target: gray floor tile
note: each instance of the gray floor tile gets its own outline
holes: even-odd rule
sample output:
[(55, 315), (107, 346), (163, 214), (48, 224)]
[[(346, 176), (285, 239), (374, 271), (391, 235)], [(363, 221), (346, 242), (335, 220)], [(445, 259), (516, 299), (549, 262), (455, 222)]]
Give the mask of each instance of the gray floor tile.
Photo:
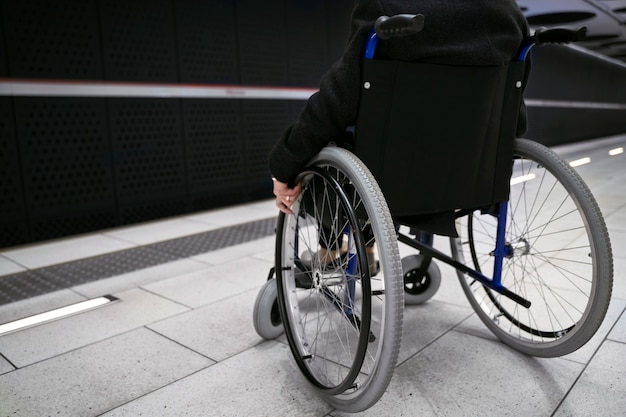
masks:
[[(254, 257), (258, 259), (263, 259), (269, 262), (274, 262), (273, 258), (275, 237), (271, 236), (265, 238), (251, 241), (243, 244), (232, 246), (198, 255), (193, 256), (192, 259), (215, 265), (226, 263), (245, 257)], [(271, 254), (271, 256), (262, 256), (259, 254)]]
[(62, 239), (46, 243), (26, 246), (1, 252), (5, 257), (31, 269), (72, 261), (111, 252), (130, 248), (136, 245), (110, 237), (106, 237), (100, 234)]
[(455, 331), (464, 333), (492, 341), (500, 341), (486, 326), (478, 316), (479, 315), (474, 314), (465, 320), (456, 327), (455, 326)]
[(253, 306), (258, 290), (254, 289), (241, 294), (215, 303), (159, 322), (148, 327), (153, 330), (216, 361), (220, 361), (239, 353), (258, 344), (263, 340), (256, 333), (252, 324)]
[(558, 410), (554, 417), (585, 417), (589, 416), (618, 417), (623, 417), (626, 412), (626, 362), (624, 358), (626, 354), (626, 344), (609, 341), (606, 341), (602, 346), (581, 377)]
[(605, 318), (602, 324), (595, 335), (582, 347), (578, 350), (568, 355), (564, 356), (564, 358), (576, 361), (582, 363), (588, 363), (596, 351), (604, 341), (618, 319), (626, 307), (626, 300), (613, 299), (610, 305)]
[(314, 393), (311, 387), (299, 373), (293, 361), (288, 347), (277, 342), (269, 341), (262, 344), (166, 387), (105, 414), (106, 417), (147, 415), (153, 417), (167, 416), (176, 417), (186, 416), (255, 417), (297, 416), (302, 417), (323, 417), (332, 409)]
[(460, 307), (467, 308), (471, 308), (471, 307), (463, 291), (457, 276), (456, 272), (453, 268), (441, 263), (442, 262), (435, 261), (439, 267), (442, 277), (441, 285), (437, 293), (433, 296), (433, 300), (441, 301), (446, 303), (453, 304)]
[[(626, 257), (614, 257), (614, 272), (613, 293), (612, 297), (621, 299), (626, 301)], [(623, 248), (626, 250), (626, 247)]]
[(404, 313), (404, 320), (402, 340), (400, 354), (398, 363), (401, 363), (421, 350), (464, 320), (473, 314), (473, 310), (432, 300), (422, 305), (414, 306), (406, 306)]
[(202, 213), (186, 216), (186, 219), (222, 227), (273, 217), (278, 216), (278, 210), (273, 200), (266, 200), (254, 203), (223, 208)]
[[(609, 234), (611, 241), (611, 245), (613, 248), (613, 258), (626, 259), (626, 215), (624, 215), (623, 218), (618, 220), (613, 216), (613, 225), (607, 225), (609, 230)], [(626, 212), (626, 205), (622, 210)], [(616, 226), (620, 223), (621, 227)]]
[(215, 229), (217, 227), (187, 220), (184, 217), (176, 218), (141, 224), (141, 225), (126, 227), (105, 232), (104, 235), (109, 236), (138, 245), (144, 245), (199, 233)]
[(268, 272), (273, 263), (251, 258), (244, 258), (239, 260), (216, 266), (200, 271), (148, 285), (144, 287), (150, 291), (193, 308), (197, 308), (211, 303), (246, 291), (262, 285), (267, 277)]
[(621, 189), (622, 184), (612, 184), (602, 183), (602, 184), (591, 189), (595, 198), (605, 219), (605, 223), (613, 225), (615, 224), (617, 220), (614, 216), (617, 211), (618, 213), (624, 203), (624, 194), (620, 191), (615, 191)]
[(1, 356), (0, 357), (0, 375), (14, 370), (15, 368), (6, 360)]
[[(613, 258), (626, 259), (626, 251), (623, 249), (626, 248), (626, 225), (621, 229), (608, 223), (607, 227), (608, 227), (610, 239), (613, 251)], [(622, 221), (626, 224), (626, 217), (624, 220), (619, 220)], [(611, 222), (610, 218), (607, 222)]]
[(273, 219), (268, 219), (246, 223), (231, 227), (224, 227), (215, 230), (183, 237), (150, 245), (151, 248), (163, 253), (170, 253), (179, 257), (189, 257), (200, 256), (213, 251), (241, 244), (246, 242), (260, 239), (274, 234), (274, 223)]
[(0, 375), (0, 415), (33, 416), (96, 416), (109, 410), (211, 365), (210, 360), (148, 330), (142, 328), (10, 373)]
[[(604, 321), (594, 336), (582, 347), (573, 353), (563, 356), (562, 358), (584, 364), (588, 363), (591, 359), (595, 352), (605, 339), (622, 313), (626, 305), (623, 300), (613, 300), (609, 307)], [(455, 330), (493, 341), (498, 340), (496, 336), (485, 326), (478, 316), (474, 315), (467, 320), (463, 321)]]
[(621, 200), (619, 205), (614, 207), (613, 209), (605, 213), (603, 212), (604, 217), (610, 232), (614, 231), (621, 232), (626, 232), (626, 206), (624, 193), (620, 191), (615, 198)]
[(161, 264), (109, 278), (102, 279), (73, 287), (73, 290), (89, 298), (99, 296), (103, 294), (120, 292), (139, 287), (163, 280), (210, 268), (210, 266), (202, 262), (187, 258)]
[[(376, 405), (358, 416), (457, 416), (461, 417), (476, 416), (484, 417), (491, 416), (549, 416), (564, 396), (582, 370), (582, 365), (560, 359), (536, 359), (514, 352), (503, 345), (457, 332), (450, 332), (397, 368), (387, 392)], [(333, 416), (350, 416), (343, 413), (333, 412)]]
[(136, 289), (116, 294), (120, 301), (80, 314), (13, 333), (0, 337), (0, 352), (9, 360), (19, 368), (62, 354), (157, 321), (184, 312), (187, 308), (150, 293)]
[(0, 255), (0, 276), (12, 274), (24, 271), (27, 269), (12, 260)]
[(625, 309), (608, 336), (608, 339), (624, 343), (626, 343), (626, 309)]
[[(69, 289), (65, 289), (18, 301), (0, 306), (0, 324), (2, 324), (27, 317), (49, 311), (85, 300), (84, 297)], [(103, 293), (98, 295), (104, 295)]]
[(272, 244), (271, 248), (266, 251), (259, 252), (252, 255), (252, 258), (257, 259), (263, 260), (269, 262), (273, 265), (275, 262), (275, 254), (274, 245)]

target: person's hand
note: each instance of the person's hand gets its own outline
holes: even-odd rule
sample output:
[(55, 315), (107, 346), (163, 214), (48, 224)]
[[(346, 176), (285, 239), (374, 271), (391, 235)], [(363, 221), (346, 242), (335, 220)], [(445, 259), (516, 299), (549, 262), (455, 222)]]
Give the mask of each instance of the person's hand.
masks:
[(280, 211), (286, 214), (292, 214), (291, 206), (298, 197), (301, 192), (301, 184), (299, 183), (295, 186), (293, 188), (289, 188), (288, 184), (279, 181), (273, 178), (273, 193), (276, 197), (276, 205)]

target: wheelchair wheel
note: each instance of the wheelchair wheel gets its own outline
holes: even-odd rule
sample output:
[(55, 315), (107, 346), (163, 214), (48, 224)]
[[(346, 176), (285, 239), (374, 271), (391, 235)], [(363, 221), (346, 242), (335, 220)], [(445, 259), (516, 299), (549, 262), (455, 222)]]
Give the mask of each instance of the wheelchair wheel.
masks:
[(253, 310), (253, 325), (258, 335), (265, 339), (270, 340), (280, 336), (283, 332), (283, 328), (278, 305), (276, 279), (272, 278), (263, 285), (256, 298)]
[(424, 274), (419, 271), (424, 259), (424, 255), (410, 255), (402, 259), (405, 304), (410, 305), (414, 305), (423, 304), (435, 295), (441, 284), (441, 274), (439, 269), (435, 262), (431, 261), (427, 269)]
[[(276, 260), (279, 304), (288, 342), (296, 362), (303, 374), (328, 403), (341, 410), (351, 412), (361, 411), (371, 406), (382, 396), (391, 378), (399, 351), (403, 314), (403, 305), (401, 265), (394, 225), (381, 192), (367, 168), (351, 152), (335, 147), (326, 147), (300, 176), (304, 190), (292, 207), (293, 215), (280, 214), (277, 225)], [(368, 265), (368, 252), (373, 252), (379, 263), (379, 268)]]
[[(475, 311), (488, 328), (506, 344), (526, 354), (542, 357), (555, 357), (571, 353), (586, 343), (597, 331), (607, 311), (612, 290), (613, 266), (610, 242), (604, 221), (596, 202), (583, 180), (571, 167), (543, 145), (524, 139), (517, 139), (514, 145), (514, 154), (506, 230), (506, 242), (511, 254), (503, 260), (502, 285), (530, 301), (532, 305), (526, 308), (491, 290), (459, 271), (458, 275), (465, 293)], [(463, 263), (467, 259), (475, 269), (490, 277), (493, 272), (492, 253), (495, 243), (497, 221), (493, 215), (476, 212), (459, 220), (460, 239), (451, 239), (452, 253), (456, 260)]]

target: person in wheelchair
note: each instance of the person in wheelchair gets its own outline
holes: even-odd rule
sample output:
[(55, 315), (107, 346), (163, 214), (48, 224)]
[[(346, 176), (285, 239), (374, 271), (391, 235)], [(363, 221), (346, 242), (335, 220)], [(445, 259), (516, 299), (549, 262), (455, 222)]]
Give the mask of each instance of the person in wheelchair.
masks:
[[(529, 32), (527, 23), (515, 0), (357, 0), (352, 13), (350, 35), (344, 54), (321, 78), (319, 91), (311, 96), (296, 121), (285, 130), (271, 151), (269, 158), (270, 171), (273, 177), (273, 191), (278, 209), (287, 214), (293, 213), (290, 208), (301, 192), (301, 184), (296, 183), (296, 178), (310, 159), (331, 142), (342, 144), (349, 140), (348, 127), (354, 126), (358, 113), (363, 51), (377, 18), (383, 15), (408, 14), (419, 13), (425, 15), (426, 21), (422, 32), (381, 42), (376, 52), (376, 59), (384, 59), (435, 64), (473, 66), (502, 66), (513, 60), (523, 39)], [(326, 248), (321, 245), (320, 258), (332, 261), (337, 255), (337, 248)], [(517, 130), (518, 135), (525, 131), (525, 113), (522, 104)]]

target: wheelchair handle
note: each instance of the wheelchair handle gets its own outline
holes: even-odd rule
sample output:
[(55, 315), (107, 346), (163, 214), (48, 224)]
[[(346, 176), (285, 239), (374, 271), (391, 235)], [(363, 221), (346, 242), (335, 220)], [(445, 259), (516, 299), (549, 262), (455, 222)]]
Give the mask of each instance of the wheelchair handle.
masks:
[(535, 45), (540, 46), (549, 43), (567, 43), (584, 41), (587, 36), (587, 27), (581, 27), (576, 29), (566, 28), (549, 28), (551, 29), (541, 28), (536, 30), (534, 36)]
[(417, 33), (423, 29), (425, 19), (423, 14), (399, 14), (391, 17), (387, 16), (380, 16), (375, 23), (375, 31), (379, 38), (385, 40), (394, 37), (399, 37)]

